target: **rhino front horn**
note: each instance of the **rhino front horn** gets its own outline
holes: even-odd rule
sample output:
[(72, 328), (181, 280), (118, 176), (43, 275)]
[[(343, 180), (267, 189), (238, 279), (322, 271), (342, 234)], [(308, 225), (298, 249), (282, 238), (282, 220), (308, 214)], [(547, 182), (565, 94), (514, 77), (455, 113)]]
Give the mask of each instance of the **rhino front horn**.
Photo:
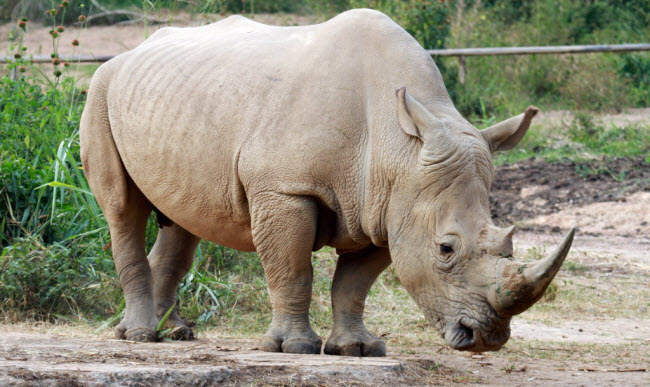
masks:
[(575, 231), (574, 227), (567, 235), (562, 243), (555, 252), (544, 259), (532, 265), (516, 263), (506, 260), (501, 260), (497, 269), (497, 279), (494, 291), (491, 295), (491, 303), (498, 313), (503, 316), (513, 316), (521, 313), (529, 308), (542, 297), (546, 289), (562, 265), (571, 247)]

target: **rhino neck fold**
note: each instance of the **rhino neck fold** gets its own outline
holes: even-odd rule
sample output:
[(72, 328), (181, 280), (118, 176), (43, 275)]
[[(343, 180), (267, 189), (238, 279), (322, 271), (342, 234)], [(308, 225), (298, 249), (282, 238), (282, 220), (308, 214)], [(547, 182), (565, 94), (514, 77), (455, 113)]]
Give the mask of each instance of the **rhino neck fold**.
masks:
[[(363, 231), (371, 240), (374, 245), (381, 247), (388, 247), (388, 222), (387, 215), (390, 201), (393, 196), (394, 187), (399, 184), (400, 178), (406, 174), (413, 162), (417, 162), (417, 156), (420, 147), (415, 143), (387, 128), (369, 129), (369, 139), (366, 145), (364, 165), (364, 183), (358, 197), (362, 199), (362, 212), (361, 219)], [(393, 126), (398, 124), (395, 119)]]

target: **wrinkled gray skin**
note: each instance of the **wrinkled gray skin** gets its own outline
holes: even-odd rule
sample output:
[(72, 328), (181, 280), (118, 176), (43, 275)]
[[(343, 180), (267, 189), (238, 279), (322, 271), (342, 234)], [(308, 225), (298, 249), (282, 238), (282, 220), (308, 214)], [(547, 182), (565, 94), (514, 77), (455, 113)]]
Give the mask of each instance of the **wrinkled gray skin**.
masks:
[[(273, 310), (272, 322), (261, 343), (264, 350), (297, 353), (321, 353), (321, 340), (311, 329), (308, 317), (312, 282), (311, 253), (325, 245), (336, 247), (339, 257), (332, 287), (334, 327), (323, 351), (332, 355), (385, 356), (385, 344), (365, 328), (362, 317), (367, 292), (378, 275), (392, 262), (401, 281), (448, 343), (456, 349), (478, 351), (499, 349), (508, 339), (510, 317), (530, 307), (542, 294), (566, 256), (573, 235), (572, 231), (555, 255), (528, 268), (511, 261), (513, 228), (501, 229), (493, 226), (488, 207), (488, 194), (493, 175), (492, 152), (510, 149), (521, 139), (537, 109), (531, 107), (523, 114), (480, 132), (463, 118), (452, 104), (438, 70), (431, 58), (411, 36), (380, 12), (353, 9), (322, 24), (302, 27), (271, 27), (236, 16), (208, 26), (182, 29), (164, 28), (135, 49), (101, 66), (93, 77), (80, 129), (81, 154), (86, 176), (109, 225), (115, 263), (126, 298), (126, 315), (115, 331), (118, 338), (141, 341), (156, 341), (155, 327), (161, 315), (175, 303), (178, 284), (189, 268), (200, 238), (237, 249), (258, 252), (266, 274)], [(143, 235), (148, 215), (157, 208), (165, 226), (147, 258)], [(192, 338), (191, 330), (174, 311), (170, 320), (181, 338)]]

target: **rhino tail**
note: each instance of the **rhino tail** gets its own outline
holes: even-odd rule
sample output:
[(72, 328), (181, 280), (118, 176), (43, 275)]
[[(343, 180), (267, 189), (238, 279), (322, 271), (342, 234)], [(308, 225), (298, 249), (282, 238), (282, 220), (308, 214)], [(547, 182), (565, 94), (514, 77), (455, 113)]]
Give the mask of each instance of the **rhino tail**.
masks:
[(157, 224), (159, 229), (161, 229), (164, 227), (169, 227), (171, 226), (175, 223), (165, 215), (157, 208), (154, 205), (153, 210), (156, 215)]

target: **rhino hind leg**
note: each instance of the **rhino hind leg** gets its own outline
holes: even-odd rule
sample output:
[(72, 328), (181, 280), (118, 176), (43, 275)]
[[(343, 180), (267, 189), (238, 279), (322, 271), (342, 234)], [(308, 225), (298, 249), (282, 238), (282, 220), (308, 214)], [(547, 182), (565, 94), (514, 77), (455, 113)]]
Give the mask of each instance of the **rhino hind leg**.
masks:
[[(200, 239), (176, 224), (171, 223), (158, 231), (157, 239), (148, 257), (153, 280), (154, 307), (157, 318), (162, 318), (169, 309), (176, 304), (178, 286), (191, 267), (195, 252)], [(181, 340), (192, 340), (194, 336), (190, 325), (178, 314), (176, 306), (171, 313), (166, 323), (166, 328), (172, 328), (171, 338)]]
[(124, 293), (126, 304), (125, 317), (115, 329), (116, 338), (138, 341), (157, 341), (156, 326), (158, 321), (154, 312), (152, 282), (151, 273), (145, 250), (145, 232), (147, 220), (152, 210), (151, 204), (133, 182), (125, 169), (114, 141), (108, 114), (106, 93), (108, 82), (112, 73), (111, 65), (100, 67), (93, 78), (80, 125), (81, 157), (86, 177), (94, 195), (104, 214), (109, 227), (114, 261)]
[(262, 262), (269, 288), (273, 312), (272, 321), (261, 342), (261, 347), (263, 351), (308, 354), (317, 354), (321, 352), (322, 340), (311, 328), (308, 314), (311, 297), (313, 269), (311, 263), (311, 255), (315, 237), (317, 218), (317, 205), (309, 198), (280, 194), (266, 191), (251, 198), (251, 212), (253, 240)]
[[(128, 195), (124, 202), (124, 207), (118, 208), (104, 205), (102, 207), (108, 223), (111, 236), (113, 258), (126, 301), (125, 317), (115, 328), (115, 334), (117, 338), (135, 341), (157, 341), (156, 327), (158, 320), (154, 314), (151, 270), (147, 260), (145, 249), (145, 232), (147, 220), (151, 210), (150, 204), (133, 183), (128, 181)], [(99, 198), (100, 205), (104, 202)]]
[(384, 342), (368, 331), (363, 322), (363, 313), (368, 292), (377, 277), (391, 262), (390, 256), (387, 249), (373, 247), (361, 252), (345, 254), (341, 254), (338, 260), (332, 287), (332, 301), (334, 325), (333, 330), (324, 348), (324, 353), (332, 355), (355, 356), (370, 356), (374, 357), (386, 355), (386, 348)]

